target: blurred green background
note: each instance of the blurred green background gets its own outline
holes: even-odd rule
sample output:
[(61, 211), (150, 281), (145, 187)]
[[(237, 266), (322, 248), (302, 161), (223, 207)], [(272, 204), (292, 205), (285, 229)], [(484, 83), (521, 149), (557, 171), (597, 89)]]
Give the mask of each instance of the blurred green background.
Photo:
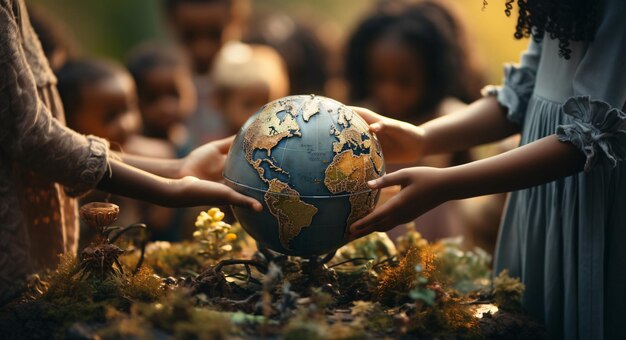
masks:
[[(82, 53), (112, 58), (121, 60), (130, 48), (145, 40), (167, 40), (167, 27), (161, 11), (162, 0), (27, 0), (28, 4), (44, 11), (63, 22), (66, 28), (74, 37)], [(520, 52), (528, 42), (513, 40), (514, 19), (505, 17), (503, 2), (490, 3), (483, 11), (481, 0), (452, 0), (447, 2), (454, 7), (467, 26), (470, 36), (471, 47), (475, 49), (480, 63), (486, 70), (488, 80), (493, 83), (499, 82), (501, 78), (502, 63), (508, 61), (517, 61)], [(344, 39), (374, 1), (369, 0), (251, 0), (253, 14), (261, 12), (284, 13), (295, 18), (305, 18), (310, 22), (317, 22), (321, 25), (327, 25), (332, 28), (333, 36), (329, 35), (328, 39)]]

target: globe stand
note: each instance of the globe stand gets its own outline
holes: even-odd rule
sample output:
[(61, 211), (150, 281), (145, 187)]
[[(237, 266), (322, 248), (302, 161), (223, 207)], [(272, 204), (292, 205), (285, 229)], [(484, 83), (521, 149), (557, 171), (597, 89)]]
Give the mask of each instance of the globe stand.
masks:
[(309, 291), (314, 287), (319, 287), (325, 292), (335, 296), (339, 296), (338, 281), (338, 277), (334, 269), (328, 267), (326, 263), (330, 262), (335, 255), (337, 250), (332, 251), (323, 256), (296, 257), (292, 257), (274, 252), (263, 245), (257, 242), (257, 248), (267, 264), (273, 263), (279, 267), (285, 275), (292, 274), (291, 284), (294, 291), (300, 293), (304, 293)]
[[(289, 256), (282, 254), (273, 251), (268, 248), (261, 243), (257, 242), (257, 249), (263, 256), (267, 262), (276, 262), (277, 259)], [(300, 257), (307, 260), (316, 265), (324, 265), (331, 261), (336, 254), (337, 250), (336, 248), (322, 257), (318, 256)]]

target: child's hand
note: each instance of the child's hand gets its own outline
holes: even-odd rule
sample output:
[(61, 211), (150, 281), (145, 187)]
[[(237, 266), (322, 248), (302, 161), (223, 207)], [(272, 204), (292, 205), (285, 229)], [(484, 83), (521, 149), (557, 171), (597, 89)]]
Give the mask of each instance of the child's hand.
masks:
[(217, 205), (230, 204), (243, 207), (247, 207), (258, 212), (262, 211), (263, 207), (259, 202), (252, 198), (241, 194), (223, 184), (199, 179), (191, 176), (188, 176), (181, 179), (171, 181), (171, 196), (169, 199), (173, 206), (177, 206), (184, 207), (188, 206)]
[(98, 184), (98, 189), (112, 193), (152, 203), (166, 207), (185, 207), (229, 204), (251, 208), (256, 211), (262, 211), (262, 204), (250, 197), (241, 194), (223, 184), (199, 179), (192, 176), (188, 176), (178, 179), (170, 179), (158, 176), (144, 171), (114, 159), (109, 160), (110, 167)]
[(352, 240), (366, 235), (375, 231), (387, 231), (398, 225), (409, 222), (428, 211), (443, 203), (448, 199), (444, 174), (445, 169), (425, 167), (404, 168), (367, 183), (371, 189), (378, 189), (398, 185), (402, 187), (401, 191), (371, 213), (352, 224), (349, 231), (349, 239)]
[(383, 149), (384, 156), (386, 161), (394, 163), (415, 163), (423, 157), (424, 145), (424, 133), (423, 129), (412, 124), (382, 116), (367, 109), (358, 107), (350, 107), (356, 112), (370, 125), (370, 131), (375, 132), (380, 141)]
[(192, 176), (202, 179), (214, 181), (220, 181), (223, 179), (222, 174), (226, 158), (235, 136), (232, 136), (227, 138), (207, 143), (195, 149), (182, 160), (179, 177)]

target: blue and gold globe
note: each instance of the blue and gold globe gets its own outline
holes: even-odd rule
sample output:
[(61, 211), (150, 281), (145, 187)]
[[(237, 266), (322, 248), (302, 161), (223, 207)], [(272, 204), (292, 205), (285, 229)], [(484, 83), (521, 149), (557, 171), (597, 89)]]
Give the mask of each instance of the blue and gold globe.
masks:
[(311, 95), (285, 97), (267, 104), (251, 117), (240, 130), (229, 152), (225, 165), (224, 176), (228, 185), (240, 192), (256, 199), (264, 205), (264, 212), (258, 213), (246, 208), (233, 207), (234, 215), (244, 228), (254, 239), (271, 249), (286, 254), (300, 256), (312, 256), (326, 253), (346, 244), (347, 226), (372, 211), (377, 202), (379, 192), (368, 188), (367, 181), (383, 176), (385, 170), (383, 156), (378, 140), (369, 130), (366, 122), (346, 106), (332, 99)]

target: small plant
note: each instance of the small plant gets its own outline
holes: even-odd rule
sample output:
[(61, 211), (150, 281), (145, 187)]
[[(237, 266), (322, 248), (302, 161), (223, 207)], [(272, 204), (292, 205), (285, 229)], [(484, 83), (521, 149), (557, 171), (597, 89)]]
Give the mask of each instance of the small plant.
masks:
[(452, 238), (442, 239), (433, 245), (433, 250), (437, 255), (436, 261), (435, 265), (437, 269), (436, 274), (436, 280), (445, 284), (463, 294), (488, 288), (490, 280), (491, 272), (490, 268), (491, 256), (483, 250), (479, 248), (469, 251), (462, 250), (462, 237)]
[[(83, 205), (80, 209), (80, 217), (91, 227), (97, 230), (98, 234), (95, 241), (84, 249), (81, 253), (79, 262), (75, 274), (78, 274), (80, 278), (85, 278), (96, 276), (102, 280), (114, 276), (118, 276), (124, 273), (122, 265), (119, 259), (119, 257), (126, 252), (114, 243), (124, 234), (132, 230), (137, 229), (145, 231), (147, 227), (143, 224), (133, 224), (123, 228), (115, 226), (110, 226), (117, 218), (119, 212), (119, 208), (116, 204), (97, 202), (93, 202)], [(147, 238), (144, 232), (141, 244), (140, 257), (132, 273), (137, 273), (142, 264)], [(109, 236), (115, 232), (114, 236)]]
[(429, 245), (428, 241), (416, 230), (414, 223), (410, 223), (406, 228), (406, 233), (403, 235), (396, 238), (396, 247), (398, 252), (400, 256), (406, 255), (411, 248), (421, 249)]
[(199, 214), (195, 223), (197, 229), (193, 234), (196, 241), (202, 244), (204, 249), (200, 251), (200, 254), (206, 256), (215, 261), (221, 259), (233, 251), (233, 244), (238, 238), (237, 234), (231, 231), (232, 226), (223, 221), (225, 214), (218, 208), (212, 208), (207, 211), (204, 211)]
[(511, 278), (507, 269), (505, 269), (494, 279), (493, 284), (494, 288), (493, 291), (495, 303), (500, 310), (511, 312), (519, 312), (522, 310), (521, 303), (522, 296), (525, 289), (524, 283), (523, 285), (518, 278)]
[(427, 246), (423, 249), (411, 248), (400, 260), (397, 266), (387, 266), (382, 272), (379, 277), (379, 283), (376, 289), (376, 299), (385, 304), (391, 306), (399, 305), (410, 300), (425, 300), (425, 302), (430, 302), (429, 296), (433, 294), (427, 292), (426, 286), (433, 270), (433, 266), (434, 256)]

